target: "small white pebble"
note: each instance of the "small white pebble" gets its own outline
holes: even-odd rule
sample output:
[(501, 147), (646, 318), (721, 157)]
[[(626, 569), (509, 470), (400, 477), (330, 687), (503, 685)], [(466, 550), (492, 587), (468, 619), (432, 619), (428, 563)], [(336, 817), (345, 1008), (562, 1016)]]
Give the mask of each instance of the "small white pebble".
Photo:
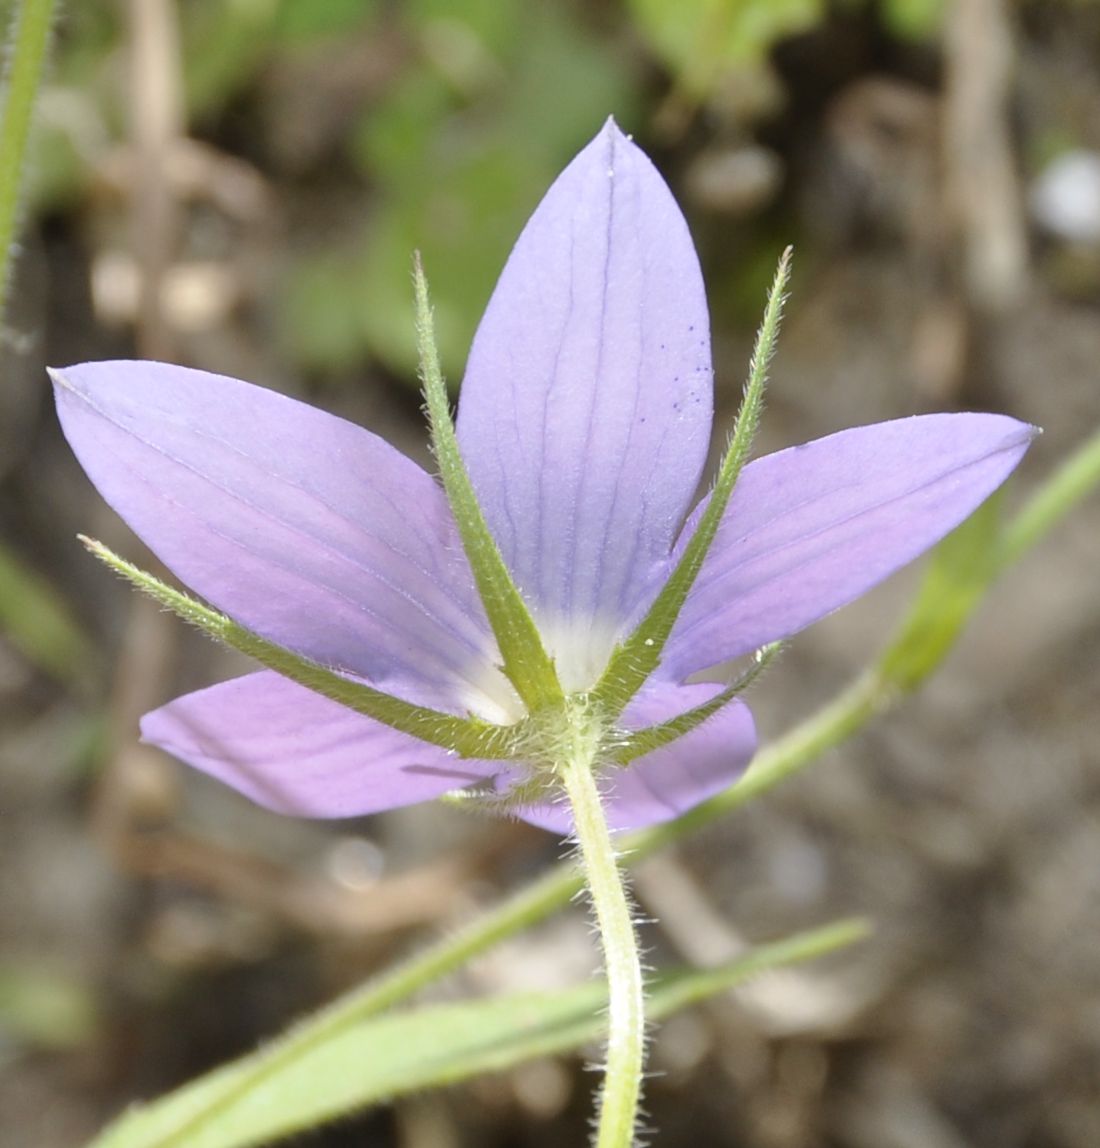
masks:
[(325, 858), (325, 867), (330, 878), (342, 887), (355, 891), (359, 891), (371, 887), (381, 876), (385, 867), (385, 857), (383, 851), (374, 842), (362, 837), (347, 836), (339, 839), (329, 849)]
[(1030, 190), (1030, 207), (1036, 222), (1050, 233), (1065, 241), (1089, 244), (1100, 244), (1100, 153), (1079, 149), (1064, 154), (1050, 163), (1035, 180)]

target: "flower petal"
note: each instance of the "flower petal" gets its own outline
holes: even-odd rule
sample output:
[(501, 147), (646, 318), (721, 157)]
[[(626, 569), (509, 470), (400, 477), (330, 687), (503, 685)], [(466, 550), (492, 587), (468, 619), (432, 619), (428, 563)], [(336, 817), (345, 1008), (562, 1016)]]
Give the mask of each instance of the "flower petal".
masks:
[[(676, 680), (794, 633), (852, 600), (933, 545), (977, 508), (1005, 479), (1021, 459), (1035, 433), (1034, 428), (1005, 416), (963, 413), (927, 415), (848, 430), (764, 457), (746, 466), (739, 479), (713, 545), (666, 646), (660, 673)], [(698, 509), (681, 535), (678, 552), (697, 519)]]
[[(755, 727), (749, 707), (735, 699), (717, 713), (673, 743), (603, 777), (605, 813), (612, 831), (628, 831), (670, 820), (733, 784), (748, 765), (756, 749)], [(712, 698), (723, 687), (712, 683), (678, 686), (650, 683), (631, 703), (623, 716), (626, 727), (638, 729), (667, 720)], [(521, 819), (564, 836), (572, 831), (572, 814), (563, 797), (559, 802), (516, 808)], [(504, 790), (519, 774), (499, 775), (496, 785)]]
[(462, 760), (437, 747), (422, 742), (358, 714), (267, 670), (188, 694), (144, 716), (141, 726), (143, 739), (228, 784), (258, 804), (284, 814), (323, 818), (353, 817), (431, 799), (488, 777), (500, 765)]
[(708, 319), (701, 274), (685, 223), (665, 184), (645, 156), (610, 122), (556, 181), (525, 228), (500, 278), (472, 347), (461, 395), (457, 433), (473, 483), (502, 553), (550, 643), (561, 626), (611, 639), (668, 550), (696, 487), (708, 448), (712, 409)]
[(58, 406), (65, 433), (85, 469), (108, 502), (183, 581), (217, 607), (269, 639), (323, 663), (350, 671), (410, 701), (460, 711), (470, 702), (457, 682), (468, 673), (478, 678), (471, 689), (492, 678), (492, 640), (443, 495), (431, 477), (381, 439), (359, 427), (277, 393), (230, 378), (158, 363), (87, 363), (53, 373)]

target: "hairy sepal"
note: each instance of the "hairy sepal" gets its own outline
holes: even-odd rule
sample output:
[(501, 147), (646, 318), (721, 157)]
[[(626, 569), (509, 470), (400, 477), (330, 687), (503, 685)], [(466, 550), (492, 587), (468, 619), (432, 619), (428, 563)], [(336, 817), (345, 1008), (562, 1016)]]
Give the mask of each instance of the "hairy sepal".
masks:
[(498, 726), (475, 718), (464, 718), (409, 703), (278, 646), (115, 554), (100, 542), (81, 536), (81, 541), (92, 554), (142, 592), (216, 640), (235, 649), (302, 686), (356, 712), (426, 742), (454, 751), (459, 757), (498, 760), (512, 760), (521, 733), (517, 727)]
[(783, 643), (776, 642), (761, 648), (754, 654), (751, 665), (723, 690), (708, 701), (684, 712), (669, 720), (624, 735), (620, 743), (610, 755), (610, 760), (619, 766), (623, 766), (660, 749), (690, 733), (756, 682), (783, 648)]
[[(768, 296), (764, 316), (756, 338), (743, 400), (709, 500), (687, 545), (669, 577), (646, 614), (634, 631), (615, 649), (605, 671), (591, 693), (593, 698), (609, 715), (618, 716), (660, 663), (661, 653), (714, 540), (738, 477), (748, 459), (762, 410), (768, 368), (775, 349), (790, 271), (792, 249), (787, 248), (781, 257)], [(708, 702), (707, 715), (715, 712)]]
[(421, 369), (432, 443), (444, 487), (476, 585), (502, 655), (502, 669), (531, 713), (562, 704), (563, 694), (553, 662), (545, 648), (536, 625), (489, 530), (458, 447), (450, 406), (435, 344), (433, 320), (427, 284), (421, 262), (418, 255), (414, 259), (414, 281), (416, 300), (416, 324)]

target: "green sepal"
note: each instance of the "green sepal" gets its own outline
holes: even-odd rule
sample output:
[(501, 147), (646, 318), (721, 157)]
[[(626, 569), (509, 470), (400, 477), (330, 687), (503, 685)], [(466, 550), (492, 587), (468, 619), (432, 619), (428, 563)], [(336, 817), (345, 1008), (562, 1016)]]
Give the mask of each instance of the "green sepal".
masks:
[(476, 584), (502, 656), (502, 669), (531, 713), (562, 703), (563, 695), (553, 661), (544, 646), (537, 627), (488, 528), (458, 446), (447, 393), (437, 353), (428, 287), (418, 253), (414, 258), (417, 340), (432, 444), (443, 483)]
[(308, 689), (361, 714), (421, 740), (455, 752), (459, 757), (504, 760), (512, 759), (522, 726), (499, 726), (474, 718), (462, 718), (410, 703), (369, 686), (283, 648), (126, 561), (98, 541), (79, 536), (88, 550), (131, 584), (214, 639), (237, 650)]
[(785, 643), (777, 642), (764, 646), (755, 652), (752, 664), (729, 685), (707, 702), (686, 711), (669, 720), (630, 733), (626, 740), (611, 756), (611, 761), (620, 766), (624, 766), (685, 736), (722, 709), (725, 705), (754, 684), (781, 651)]
[(782, 254), (768, 296), (764, 316), (756, 338), (743, 400), (709, 500), (675, 568), (638, 627), (615, 649), (602, 676), (591, 695), (610, 717), (617, 717), (657, 667), (665, 645), (712, 544), (740, 472), (748, 458), (762, 410), (768, 368), (775, 349), (790, 271), (792, 249), (788, 248)]

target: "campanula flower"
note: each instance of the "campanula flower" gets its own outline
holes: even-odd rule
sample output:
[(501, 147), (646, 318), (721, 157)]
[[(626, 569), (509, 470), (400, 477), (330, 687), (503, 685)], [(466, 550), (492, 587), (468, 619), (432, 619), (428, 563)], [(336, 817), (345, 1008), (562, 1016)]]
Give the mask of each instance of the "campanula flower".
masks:
[[(485, 522), (535, 624), (566, 698), (585, 698), (668, 580), (703, 511), (692, 507), (711, 439), (713, 393), (707, 309), (700, 269), (684, 220), (663, 181), (642, 153), (610, 122), (558, 178), (528, 224), (508, 261), (473, 343), (461, 392), (456, 439)], [(502, 651), (444, 491), (432, 475), (367, 430), (277, 393), (233, 379), (155, 362), (100, 362), (55, 371), (57, 404), (67, 439), (102, 495), (184, 584), (241, 626), (321, 667), (413, 706), (507, 730), (522, 728), (531, 709), (502, 665)], [(859, 595), (941, 539), (1002, 483), (1027, 449), (1033, 429), (999, 414), (936, 414), (851, 429), (750, 462), (741, 472), (707, 555), (652, 671), (615, 719), (624, 736), (697, 707), (722, 690), (693, 677), (798, 631)], [(485, 758), (366, 715), (269, 668), (177, 699), (143, 718), (142, 737), (272, 809), (305, 816), (346, 818), (469, 789), (503, 798), (519, 792), (517, 814), (555, 831), (568, 830), (570, 812), (537, 789), (521, 746)], [(603, 775), (607, 818), (614, 829), (636, 828), (675, 816), (734, 782), (753, 754), (756, 736), (748, 708), (733, 698), (687, 734)]]

